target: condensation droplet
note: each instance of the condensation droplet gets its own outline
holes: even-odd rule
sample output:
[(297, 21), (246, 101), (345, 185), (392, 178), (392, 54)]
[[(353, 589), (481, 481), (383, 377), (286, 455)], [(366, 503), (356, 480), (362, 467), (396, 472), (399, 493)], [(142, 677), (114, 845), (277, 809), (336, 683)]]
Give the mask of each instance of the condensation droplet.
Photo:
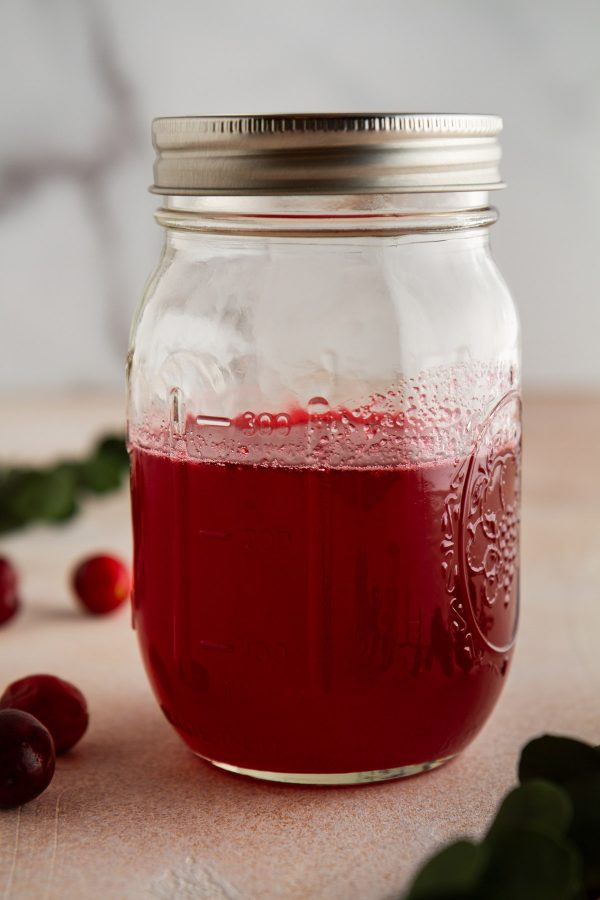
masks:
[[(460, 364), (424, 375), (399, 377), (388, 388), (384, 384), (370, 385), (343, 404), (333, 406), (334, 397), (348, 396), (336, 388), (328, 376), (335, 367), (333, 358), (323, 357), (322, 380), (314, 385), (323, 393), (304, 399), (304, 416), (279, 408), (238, 411), (231, 420), (219, 416), (197, 415), (197, 409), (189, 410), (190, 399), (181, 388), (169, 386), (180, 381), (174, 372), (169, 380), (164, 404), (167, 429), (166, 439), (174, 449), (212, 460), (227, 460), (229, 455), (236, 454), (239, 462), (262, 459), (267, 464), (276, 456), (284, 465), (305, 453), (314, 465), (415, 464), (447, 459), (456, 461), (471, 450), (474, 438), (499, 395), (515, 388), (519, 382), (518, 367)], [(499, 452), (504, 445), (519, 441), (518, 412), (511, 405), (485, 432), (480, 441), (482, 453)]]
[(385, 407), (385, 403), (386, 399), (384, 395), (380, 393), (373, 393), (371, 397), (371, 401), (370, 405), (372, 410), (377, 411), (382, 411)]
[(325, 350), (321, 355), (321, 360), (323, 368), (329, 373), (335, 376), (337, 372), (338, 366), (337, 357), (334, 351), (330, 350)]

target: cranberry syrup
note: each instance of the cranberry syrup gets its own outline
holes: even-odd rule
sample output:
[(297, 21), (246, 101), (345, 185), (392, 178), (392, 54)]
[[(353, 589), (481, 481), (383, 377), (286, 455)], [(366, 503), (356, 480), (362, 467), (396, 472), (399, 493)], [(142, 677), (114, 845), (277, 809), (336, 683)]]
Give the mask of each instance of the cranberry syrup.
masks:
[(511, 654), (517, 616), (518, 446), (479, 444), (470, 456), (446, 461), (391, 467), (301, 467), (209, 462), (132, 446), (132, 489), (135, 546), (134, 617), (147, 669), (164, 714), (192, 749), (208, 759), (246, 769), (285, 773), (343, 773), (393, 769), (436, 761), (458, 753), (484, 724), (501, 690)]

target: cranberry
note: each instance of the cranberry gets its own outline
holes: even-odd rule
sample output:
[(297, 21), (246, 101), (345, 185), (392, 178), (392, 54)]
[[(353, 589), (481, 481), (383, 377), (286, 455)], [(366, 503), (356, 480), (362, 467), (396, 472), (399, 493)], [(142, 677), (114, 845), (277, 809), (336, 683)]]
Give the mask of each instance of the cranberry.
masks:
[(19, 606), (18, 591), (18, 576), (14, 567), (8, 559), (0, 556), (0, 625), (9, 620), (16, 612)]
[(51, 735), (41, 722), (28, 713), (20, 710), (0, 710), (0, 808), (16, 807), (33, 799), (45, 790), (53, 777), (55, 765), (55, 750)]
[(73, 574), (72, 582), (74, 590), (80, 601), (87, 610), (94, 614), (104, 614), (110, 612), (120, 606), (130, 596), (131, 586), (129, 571), (125, 564), (117, 558), (106, 555), (100, 555), (86, 559), (77, 566)]
[(72, 684), (52, 675), (38, 674), (26, 677), (14, 682), (8, 686), (0, 698), (0, 709), (11, 709), (24, 711), (39, 719), (52, 735), (57, 755), (64, 753), (78, 742), (88, 727), (88, 713), (86, 700), (81, 692)]

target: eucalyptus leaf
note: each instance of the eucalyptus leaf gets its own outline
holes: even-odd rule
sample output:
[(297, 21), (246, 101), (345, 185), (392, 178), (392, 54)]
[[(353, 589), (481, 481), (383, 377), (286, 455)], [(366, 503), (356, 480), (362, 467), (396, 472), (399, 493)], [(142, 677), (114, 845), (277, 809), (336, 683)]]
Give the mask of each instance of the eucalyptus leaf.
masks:
[(506, 796), (480, 846), (465, 840), (447, 847), (426, 863), (415, 879), (406, 900), (600, 900), (600, 750), (588, 744), (568, 737), (545, 735), (530, 742), (523, 750), (519, 766), (519, 774), (522, 784)]
[(568, 793), (562, 788), (550, 782), (542, 780), (531, 780), (511, 791), (503, 801), (485, 839), (485, 843), (492, 843), (504, 832), (517, 827), (537, 831), (559, 840), (565, 836), (573, 817), (572, 805)]
[(476, 893), (482, 875), (488, 863), (489, 852), (486, 847), (466, 841), (459, 841), (445, 848), (426, 863), (413, 882), (406, 900), (476, 900), (480, 895)]
[(497, 831), (490, 847), (491, 853), (490, 862), (481, 880), (477, 897), (483, 900), (572, 900), (580, 894), (581, 882), (581, 862), (575, 849), (565, 839), (558, 839), (542, 832), (518, 826), (510, 829), (506, 828)]
[(584, 872), (584, 882), (590, 896), (596, 898), (600, 897), (600, 774), (576, 779), (565, 786), (570, 796), (574, 812), (573, 820), (569, 834), (572, 841), (577, 847), (582, 857)]
[(77, 487), (71, 473), (59, 467), (47, 473), (46, 492), (40, 512), (40, 518), (46, 521), (54, 522), (61, 522), (71, 518), (77, 510), (76, 493)]
[(0, 479), (0, 531), (7, 532), (22, 527), (28, 520), (27, 511), (19, 507), (19, 496), (26, 474), (24, 470), (16, 469), (11, 470), (3, 469)]
[(110, 456), (96, 455), (81, 465), (80, 474), (81, 484), (88, 490), (95, 493), (105, 493), (114, 490), (120, 486), (122, 479), (122, 469), (118, 462)]
[(125, 442), (122, 436), (108, 435), (101, 439), (98, 443), (95, 450), (95, 455), (107, 457), (112, 459), (119, 465), (122, 470), (127, 470), (129, 466), (129, 457)]
[(518, 771), (519, 781), (523, 783), (531, 779), (546, 779), (560, 785), (582, 776), (600, 774), (600, 751), (591, 745), (569, 737), (545, 735), (530, 741), (522, 750)]
[(72, 507), (74, 496), (74, 487), (72, 479), (63, 471), (52, 469), (22, 472), (13, 487), (12, 500), (12, 508), (17, 517), (24, 522), (28, 521), (43, 520), (52, 521), (61, 519)]
[(81, 461), (70, 459), (61, 461), (55, 465), (38, 468), (17, 466), (0, 468), (0, 534), (13, 531), (35, 522), (62, 522), (74, 516), (78, 510), (80, 497), (87, 492), (104, 493), (118, 488), (128, 467), (128, 459), (124, 437), (115, 435), (108, 435), (99, 441), (90, 457)]
[(75, 489), (78, 490), (81, 486), (81, 473), (82, 463), (76, 460), (68, 459), (69, 460), (64, 460), (56, 464), (54, 468), (59, 471), (65, 472), (72, 480)]

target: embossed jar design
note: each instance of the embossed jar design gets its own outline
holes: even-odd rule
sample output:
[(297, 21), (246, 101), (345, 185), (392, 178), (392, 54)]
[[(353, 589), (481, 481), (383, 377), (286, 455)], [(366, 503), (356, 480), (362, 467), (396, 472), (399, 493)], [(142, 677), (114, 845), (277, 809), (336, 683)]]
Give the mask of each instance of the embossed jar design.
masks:
[(489, 251), (489, 228), (496, 218), (488, 192), (502, 186), (498, 174), (500, 120), (491, 116), (382, 115), (164, 119), (154, 122), (155, 192), (164, 197), (156, 218), (165, 229), (164, 251), (135, 316), (128, 362), (129, 417), (135, 561), (133, 616), (150, 681), (167, 719), (196, 753), (224, 768), (262, 778), (309, 783), (351, 783), (391, 778), (427, 770), (455, 756), (473, 739), (491, 712), (507, 676), (518, 622), (520, 457), (519, 330), (514, 304)]

